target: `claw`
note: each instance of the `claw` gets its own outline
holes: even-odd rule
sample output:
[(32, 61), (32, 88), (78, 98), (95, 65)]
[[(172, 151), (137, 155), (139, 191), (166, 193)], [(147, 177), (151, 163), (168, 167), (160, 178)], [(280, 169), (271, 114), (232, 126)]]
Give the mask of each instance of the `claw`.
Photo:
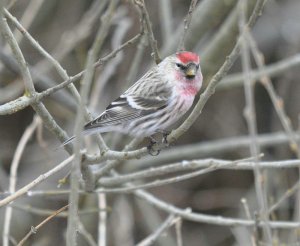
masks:
[(168, 138), (168, 135), (172, 132), (168, 131), (167, 131), (163, 132), (163, 134), (162, 143), (167, 144), (168, 144), (167, 136)]
[(159, 148), (158, 150), (154, 150), (153, 147), (157, 142), (154, 138), (150, 136), (150, 142), (148, 146), (147, 145), (148, 153), (152, 156), (157, 156), (160, 152)]

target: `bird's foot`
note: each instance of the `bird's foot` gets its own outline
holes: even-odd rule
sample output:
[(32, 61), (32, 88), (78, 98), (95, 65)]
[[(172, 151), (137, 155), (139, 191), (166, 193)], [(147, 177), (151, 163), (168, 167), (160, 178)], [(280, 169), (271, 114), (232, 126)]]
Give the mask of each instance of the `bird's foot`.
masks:
[(171, 131), (167, 130), (161, 130), (161, 129), (157, 131), (157, 133), (161, 133), (162, 135), (162, 143), (168, 145), (169, 144), (167, 138), (169, 134), (170, 136)]
[(166, 130), (162, 132), (162, 137), (163, 135), (162, 142), (163, 143), (165, 143), (163, 144), (169, 145), (168, 139), (167, 139), (171, 132), (172, 131), (166, 131)]
[(150, 137), (150, 142), (148, 146), (147, 145), (148, 153), (152, 156), (157, 156), (160, 152), (160, 150), (159, 149), (155, 150), (153, 147), (157, 142), (154, 138), (150, 136), (149, 139)]

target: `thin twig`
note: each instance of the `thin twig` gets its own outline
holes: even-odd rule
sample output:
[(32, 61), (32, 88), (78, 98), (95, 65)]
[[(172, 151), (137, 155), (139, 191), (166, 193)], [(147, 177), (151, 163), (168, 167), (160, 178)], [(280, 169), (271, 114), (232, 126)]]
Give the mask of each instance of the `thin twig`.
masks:
[(106, 246), (107, 244), (107, 239), (106, 241), (107, 235), (107, 213), (106, 208), (107, 210), (106, 198), (106, 194), (99, 194), (97, 195), (98, 199), (98, 205), (99, 209), (98, 220), (98, 246)]
[(253, 156), (255, 161), (254, 176), (255, 188), (259, 209), (260, 216), (265, 225), (263, 228), (264, 233), (264, 237), (268, 245), (272, 245), (272, 234), (271, 230), (269, 226), (268, 206), (266, 197), (264, 183), (263, 184), (264, 177), (260, 165), (258, 157), (260, 151), (257, 139), (257, 127), (255, 106), (254, 91), (253, 85), (252, 81), (249, 75), (250, 71), (250, 57), (249, 46), (247, 41), (247, 37), (249, 32), (246, 25), (246, 0), (240, 0), (239, 3), (240, 16), (239, 21), (239, 25), (240, 35), (242, 35), (242, 55), (241, 53), (243, 71), (244, 75), (244, 89), (246, 105), (245, 108), (244, 113), (247, 123), (250, 139), (251, 137), (250, 150), (251, 156)]
[(22, 246), (28, 239), (31, 235), (36, 234), (39, 229), (44, 225), (50, 221), (52, 219), (58, 214), (63, 211), (69, 207), (69, 204), (68, 204), (56, 211), (51, 215), (44, 220), (36, 226), (32, 226), (31, 229), (25, 236), (18, 244), (17, 246)]
[(8, 10), (4, 9), (4, 13), (7, 18), (12, 21), (12, 22), (18, 29), (23, 35), (32, 45), (34, 47), (44, 56), (53, 64), (57, 71), (63, 79), (67, 80), (69, 77), (66, 72), (62, 67), (57, 60), (56, 60), (46, 51), (41, 47), (38, 43), (27, 31), (14, 16), (11, 15)]
[[(10, 14), (5, 8), (4, 10), (5, 16), (11, 20), (20, 31), (29, 41), (32, 45), (34, 47), (44, 56), (45, 56), (47, 60), (51, 63), (52, 63), (55, 68), (60, 75), (63, 79), (68, 80), (69, 78), (68, 74), (67, 73), (56, 59), (53, 58), (46, 50), (42, 48), (39, 44), (27, 31), (17, 20), (17, 19)], [(106, 146), (101, 136), (102, 135), (98, 135), (98, 141), (100, 145), (101, 148), (105, 150)], [(89, 117), (88, 111), (84, 106), (83, 110), (85, 117)], [(72, 90), (74, 94), (78, 94), (78, 93), (76, 89), (72, 84), (71, 86), (71, 90)], [(105, 37), (104, 33), (101, 34)]]
[[(249, 226), (251, 227), (255, 225), (256, 221), (254, 220), (236, 219), (236, 218), (225, 217), (218, 215), (215, 216), (188, 211), (179, 208), (158, 198), (151, 194), (142, 190), (136, 190), (132, 192), (138, 197), (141, 198), (147, 202), (162, 210), (172, 214), (173, 213), (179, 216), (183, 219), (196, 222), (222, 226)], [(269, 221), (271, 228), (291, 229), (300, 228), (300, 222), (282, 221)], [(32, 191), (28, 192), (28, 195), (33, 196), (67, 195), (71, 191), (67, 190), (52, 190), (46, 191)], [(261, 221), (257, 225), (261, 227), (265, 224)], [(88, 192), (82, 191), (79, 193), (85, 194)], [(97, 192), (101, 193), (105, 192), (104, 190)]]
[(176, 219), (174, 215), (172, 214), (170, 215), (169, 215), (167, 219), (156, 229), (153, 233), (141, 241), (141, 242), (135, 245), (139, 246), (147, 246), (152, 245), (163, 232), (169, 228), (175, 223)]
[(287, 199), (291, 196), (298, 190), (299, 190), (300, 186), (300, 181), (299, 181), (295, 183), (291, 188), (287, 189), (287, 191), (279, 198), (277, 202), (272, 205), (269, 209), (269, 214), (273, 212), (275, 210)]
[(86, 239), (87, 243), (91, 246), (97, 246), (97, 244), (93, 238), (93, 236), (88, 232), (84, 226), (81, 221), (78, 221), (79, 225), (78, 223), (78, 228), (79, 232), (83, 237), (84, 238)]
[(10, 46), (20, 68), (20, 72), (21, 72), (23, 78), (26, 91), (25, 93), (27, 93), (29, 97), (31, 97), (35, 96), (35, 90), (31, 77), (28, 66), (25, 60), (21, 50), (10, 29), (5, 18), (4, 17), (5, 9), (1, 7), (0, 14), (0, 19), (1, 17), (0, 23), (0, 27), (2, 35), (3, 35), (7, 42)]
[[(107, 6), (108, 0), (97, 0), (92, 2), (89, 8), (84, 13), (77, 24), (70, 29), (68, 29), (63, 33), (61, 35), (56, 47), (53, 50), (52, 55), (56, 60), (61, 61), (71, 52), (75, 50), (77, 45), (81, 43), (90, 36), (94, 30), (93, 26), (97, 26), (97, 24), (103, 11)], [(46, 74), (49, 70), (51, 68), (48, 64), (45, 59), (38, 63), (35, 67), (39, 70)]]
[[(167, 139), (168, 143), (172, 143), (189, 129), (194, 122), (201, 113), (204, 106), (210, 97), (214, 94), (216, 86), (219, 82), (227, 73), (234, 62), (237, 58), (239, 54), (240, 48), (241, 39), (240, 37), (235, 47), (227, 58), (225, 62), (218, 72), (215, 75), (212, 79), (209, 85), (201, 96), (198, 102), (194, 108), (192, 112), (184, 122), (176, 129), (169, 135)], [(148, 149), (143, 148), (142, 149), (124, 153), (125, 152), (108, 151), (100, 156), (101, 160), (110, 159), (138, 158), (146, 154)], [(263, 8), (265, 0), (258, 1), (254, 10), (248, 22), (248, 27), (252, 27), (260, 14), (262, 8)], [(153, 149), (162, 149), (167, 147), (167, 145), (161, 144), (157, 144), (153, 146)], [(92, 162), (96, 161), (94, 159)]]
[[(95, 177), (96, 180), (108, 172), (112, 169), (116, 167), (126, 159), (127, 155), (126, 154), (123, 158), (117, 159), (119, 158), (113, 158), (116, 160), (107, 162), (105, 166), (104, 166), (100, 169), (95, 171), (94, 173)], [(138, 156), (141, 153), (140, 150), (134, 151), (129, 151), (133, 149), (134, 149), (139, 145), (142, 140), (143, 139), (138, 138), (134, 138), (129, 144), (124, 147), (123, 152), (118, 152), (121, 153), (128, 153), (127, 151), (133, 152), (135, 155), (137, 151)], [(144, 151), (147, 151), (146, 148), (143, 148)], [(99, 161), (98, 162), (99, 164)]]
[[(121, 192), (119, 191), (125, 192), (138, 189), (142, 189), (151, 188), (178, 182), (195, 177), (201, 175), (205, 174), (209, 172), (217, 170), (219, 168), (219, 164), (211, 164), (206, 168), (189, 173), (173, 177), (160, 180), (156, 180), (152, 182), (144, 184), (139, 185), (135, 185), (131, 184), (130, 186), (126, 187), (118, 188), (106, 189), (107, 191), (112, 192)], [(239, 161), (239, 160), (230, 163), (229, 165), (235, 166)], [(144, 172), (143, 175), (147, 175)], [(101, 191), (101, 187), (99, 190)]]
[(172, 3), (174, 3), (170, 0), (159, 0), (159, 3), (158, 8), (159, 6), (160, 22), (162, 27), (161, 28), (161, 34), (163, 38), (163, 44), (165, 45), (168, 43), (172, 36), (173, 29), (172, 20), (173, 22), (172, 13)]
[[(221, 216), (216, 216), (198, 213), (187, 211), (185, 209), (181, 209), (169, 203), (163, 201), (159, 199), (153, 195), (142, 190), (137, 190), (133, 192), (136, 196), (145, 200), (149, 203), (160, 209), (169, 213), (177, 215), (184, 219), (191, 221), (216, 225), (225, 226), (254, 226), (257, 221), (251, 220), (247, 220), (230, 218)], [(274, 221), (270, 221), (271, 228), (278, 228), (287, 229), (296, 228), (300, 227), (300, 222), (294, 222)], [(261, 220), (259, 223), (258, 221), (258, 226), (264, 226), (264, 224)]]
[[(9, 191), (12, 195), (14, 193), (16, 189), (17, 179), (17, 172), (22, 155), (29, 140), (33, 134), (37, 127), (38, 123), (38, 116), (34, 116), (34, 118), (31, 124), (27, 127), (22, 136), (19, 142), (13, 157), (12, 163), (10, 169), (10, 176)], [(10, 228), (11, 219), (13, 210), (12, 211), (12, 207), (8, 206), (5, 210), (4, 226), (3, 233), (3, 246), (8, 246), (9, 244)]]
[[(82, 77), (86, 71), (87, 70), (84, 70), (79, 73), (73, 76), (59, 84), (44, 91), (40, 93), (36, 93), (36, 96), (33, 98), (26, 96), (19, 97), (19, 98), (13, 101), (7, 103), (0, 106), (0, 115), (4, 115), (11, 114), (15, 113), (31, 105), (36, 102), (40, 102), (42, 100), (46, 97), (77, 81), (82, 78)], [(119, 52), (128, 46), (133, 44), (140, 39), (140, 38), (142, 34), (140, 33), (135, 36), (123, 44), (118, 48), (102, 58), (101, 58), (93, 64), (94, 68), (95, 68), (104, 64), (108, 61), (116, 56), (118, 52)]]
[[(237, 170), (253, 170), (255, 167), (255, 162), (243, 161), (232, 161), (212, 159), (200, 159), (202, 160), (197, 160), (183, 161), (176, 163), (155, 167), (141, 171), (134, 172), (130, 172), (129, 174), (120, 175), (117, 177), (103, 177), (97, 182), (101, 185), (106, 186), (111, 186), (118, 185), (133, 181), (151, 177), (155, 177), (172, 173), (182, 172), (186, 172), (186, 171), (216, 166), (220, 169)], [(268, 169), (272, 169), (277, 168), (281, 169), (286, 168), (297, 168), (300, 164), (300, 160), (284, 160), (282, 161), (260, 162), (261, 168)]]
[[(198, 143), (189, 144), (177, 146), (172, 146), (172, 148), (167, 149), (161, 153), (155, 158), (147, 156), (144, 157), (142, 162), (133, 160), (127, 164), (127, 170), (132, 172), (137, 169), (138, 170), (161, 165), (161, 164), (166, 163), (174, 162), (179, 160), (190, 159), (204, 158), (208, 156), (223, 155), (231, 152), (235, 152), (249, 147), (250, 141), (249, 136), (241, 136), (239, 137), (225, 138), (223, 139), (206, 141)], [(289, 142), (288, 136), (283, 132), (276, 132), (272, 133), (259, 134), (258, 138), (258, 142), (261, 148), (265, 148), (275, 146), (283, 145), (283, 146)], [(297, 140), (299, 140), (300, 136), (296, 133)]]
[[(25, 91), (25, 95), (29, 97), (35, 97), (36, 95), (34, 86), (28, 66), (27, 62), (25, 60), (21, 50), (12, 33), (5, 19), (3, 18), (4, 14), (4, 10), (5, 9), (1, 8), (0, 19), (0, 28), (1, 32), (10, 46), (13, 52), (15, 58), (19, 66), (22, 77), (24, 81)], [(42, 118), (43, 122), (48, 129), (52, 132), (62, 141), (67, 138), (66, 133), (61, 129), (42, 103), (34, 102), (31, 106), (38, 114)], [(66, 146), (65, 149), (71, 154), (71, 150), (69, 146)]]
[[(81, 146), (82, 138), (83, 137), (81, 133), (84, 125), (84, 111), (94, 74), (93, 64), (96, 60), (98, 55), (107, 36), (109, 29), (111, 25), (111, 21), (117, 4), (117, 0), (112, 0), (109, 5), (106, 11), (101, 20), (101, 26), (98, 30), (96, 37), (90, 50), (89, 49), (86, 65), (86, 71), (83, 77), (82, 85), (80, 91), (80, 95), (81, 99), (78, 105), (76, 118), (74, 130), (76, 138), (73, 151), (75, 155), (74, 160), (71, 171), (71, 192), (69, 197), (70, 209), (68, 218), (67, 235), (67, 246), (77, 246), (77, 226), (79, 219), (78, 215), (79, 187), (79, 181), (81, 174), (85, 169), (81, 169), (82, 155), (80, 150)], [(108, 149), (105, 142), (100, 136), (98, 144), (101, 151)], [(88, 176), (83, 173), (82, 174), (84, 176)]]
[(247, 37), (249, 42), (249, 44), (258, 67), (261, 74), (260, 80), (262, 84), (266, 89), (270, 97), (274, 107), (283, 127), (287, 134), (290, 140), (290, 146), (293, 151), (297, 154), (298, 158), (300, 158), (300, 147), (298, 144), (295, 134), (294, 130), (292, 129), (291, 122), (285, 111), (283, 103), (283, 100), (278, 96), (270, 79), (267, 75), (265, 71), (264, 57), (263, 55), (259, 50), (256, 43), (251, 34), (250, 33)]
[(161, 60), (157, 46), (157, 40), (156, 40), (152, 29), (152, 25), (150, 19), (144, 0), (134, 0), (134, 3), (140, 8), (142, 17), (142, 19), (141, 21), (143, 26), (143, 21), (145, 21), (145, 24), (148, 37), (151, 48), (153, 53), (152, 54), (154, 59), (156, 63), (157, 64), (161, 62)]
[[(279, 75), (281, 75), (288, 70), (300, 65), (300, 54), (296, 54), (296, 55), (286, 58), (274, 63), (270, 64), (267, 67), (266, 65), (263, 71), (261, 69), (251, 70), (249, 75), (253, 81), (255, 81), (261, 78), (266, 75), (269, 77), (273, 77)], [(239, 73), (235, 74), (231, 74), (222, 79), (218, 85), (217, 88), (219, 90), (227, 89), (243, 85), (243, 74)], [(250, 47), (252, 46), (250, 42)]]
[[(249, 207), (246, 199), (244, 197), (243, 199), (242, 197), (241, 202), (245, 211), (246, 217), (247, 219), (251, 220), (252, 218), (251, 216)], [(256, 227), (255, 227), (251, 230), (253, 230), (250, 237), (251, 237), (251, 240), (252, 246), (256, 246), (257, 245), (256, 242), (256, 235), (255, 237), (256, 231)]]
[(177, 246), (183, 246), (182, 231), (182, 220), (180, 217), (176, 220), (175, 225), (176, 236)]
[[(228, 72), (231, 67), (238, 57), (240, 52), (241, 37), (239, 38), (236, 44), (230, 54), (226, 58), (226, 60), (219, 70), (212, 78), (210, 82), (205, 91), (201, 94), (200, 98), (197, 103), (192, 112), (182, 124), (168, 136), (167, 140), (170, 144), (175, 141), (183, 134), (187, 131), (196, 120), (201, 113), (204, 106), (208, 100), (215, 92), (216, 87), (221, 80)], [(259, 16), (264, 6), (265, 0), (259, 0), (256, 5), (253, 11), (247, 24), (248, 28), (252, 27)]]
[(185, 49), (185, 41), (187, 34), (192, 18), (193, 13), (196, 7), (198, 0), (191, 0), (191, 1), (188, 13), (185, 19), (184, 20), (184, 26), (183, 33), (179, 42), (179, 44), (177, 50), (178, 51), (186, 50)]
[[(22, 211), (28, 214), (29, 213), (40, 216), (48, 216), (54, 213), (56, 211), (49, 209), (43, 209), (31, 206), (32, 205), (26, 205), (14, 203), (10, 203), (9, 206), (20, 211)], [(77, 213), (80, 215), (87, 215), (99, 213), (99, 210), (95, 208), (90, 208), (92, 209), (87, 209), (81, 210)], [(56, 217), (67, 218), (68, 214), (68, 212), (62, 212)]]
[[(91, 91), (89, 106), (94, 112), (104, 111), (104, 107), (97, 110), (95, 109), (98, 107), (100, 98), (102, 98), (105, 93), (104, 88), (110, 79), (115, 73), (118, 67), (124, 58), (124, 53), (122, 50), (114, 59), (110, 60), (104, 68), (101, 74), (95, 82)], [(113, 22), (117, 25), (116, 29), (113, 34), (112, 39), (112, 49), (115, 50), (122, 45), (123, 40), (128, 33), (129, 28), (132, 26), (132, 22), (130, 18), (125, 15), (127, 11), (121, 10), (116, 13), (117, 16)]]
[(2, 207), (15, 200), (19, 197), (27, 193), (27, 192), (38, 184), (45, 180), (65, 167), (73, 160), (74, 156), (72, 155), (58, 165), (47, 172), (41, 175), (28, 184), (24, 186), (20, 189), (16, 191), (16, 192), (5, 198), (0, 201), (0, 207)]
[[(44, 0), (31, 0), (27, 6), (20, 20), (20, 22), (27, 30), (32, 24), (35, 17), (36, 19), (38, 13), (44, 2)], [(16, 29), (13, 34), (14, 34), (16, 40), (19, 44), (22, 40), (22, 36), (23, 37)], [(4, 49), (6, 50), (6, 46)]]
[(146, 35), (142, 34), (144, 35), (140, 38), (139, 44), (137, 46), (137, 50), (135, 54), (128, 73), (126, 78), (126, 82), (124, 86), (126, 88), (127, 88), (134, 83), (134, 79), (135, 80), (138, 73), (141, 62), (143, 58), (144, 51), (146, 47), (147, 45), (148, 47), (148, 43)]

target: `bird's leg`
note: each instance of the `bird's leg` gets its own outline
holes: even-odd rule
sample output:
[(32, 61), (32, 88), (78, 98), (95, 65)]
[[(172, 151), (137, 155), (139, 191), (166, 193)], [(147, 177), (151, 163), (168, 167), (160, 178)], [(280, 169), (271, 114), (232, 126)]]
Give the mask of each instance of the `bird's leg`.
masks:
[(149, 136), (150, 142), (148, 146), (147, 145), (148, 153), (152, 156), (157, 156), (160, 152), (159, 148), (158, 150), (154, 150), (153, 147), (157, 142), (152, 136)]
[(171, 131), (166, 131), (163, 133), (163, 137), (162, 142), (166, 144), (169, 144), (167, 138), (169, 134), (170, 136)]
[(158, 130), (158, 132), (162, 134), (163, 138), (162, 139), (162, 143), (167, 144), (168, 144), (168, 143), (167, 139), (168, 135), (172, 132), (168, 130)]

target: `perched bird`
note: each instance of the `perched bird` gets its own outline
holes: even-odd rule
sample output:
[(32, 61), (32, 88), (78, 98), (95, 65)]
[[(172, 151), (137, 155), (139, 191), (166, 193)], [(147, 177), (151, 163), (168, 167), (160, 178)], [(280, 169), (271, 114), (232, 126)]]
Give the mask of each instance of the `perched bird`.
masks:
[[(158, 132), (166, 132), (170, 126), (186, 113), (193, 103), (195, 96), (201, 88), (202, 82), (202, 75), (199, 63), (200, 59), (198, 55), (192, 52), (182, 51), (167, 57), (156, 66), (151, 69), (142, 77), (119, 97), (110, 104), (103, 113), (96, 118), (85, 125), (83, 130), (83, 134), (101, 133), (114, 131), (124, 133), (136, 137), (149, 137)], [(74, 136), (62, 144), (64, 145), (70, 143), (74, 138)]]

